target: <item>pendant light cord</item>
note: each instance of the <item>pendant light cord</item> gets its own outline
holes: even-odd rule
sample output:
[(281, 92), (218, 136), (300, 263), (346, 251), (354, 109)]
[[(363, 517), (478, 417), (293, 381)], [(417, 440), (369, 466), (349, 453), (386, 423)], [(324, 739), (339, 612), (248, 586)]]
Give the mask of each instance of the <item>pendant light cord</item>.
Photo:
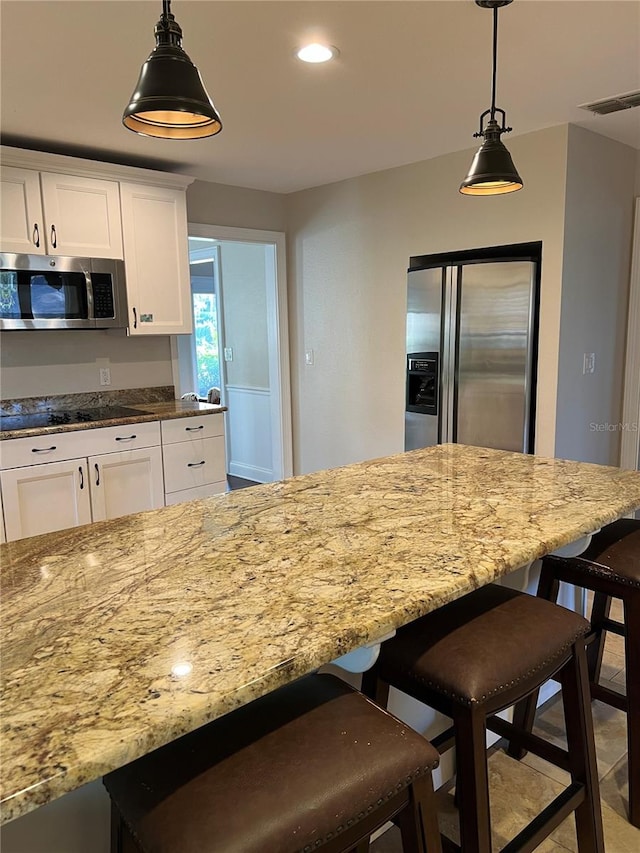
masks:
[(491, 120), (495, 120), (496, 105), (496, 87), (497, 65), (497, 41), (498, 19), (498, 7), (493, 7), (493, 55), (492, 78), (492, 91), (491, 112), (490, 114)]
[(168, 17), (171, 13), (170, 5), (171, 1), (171, 0), (163, 0), (163, 17)]

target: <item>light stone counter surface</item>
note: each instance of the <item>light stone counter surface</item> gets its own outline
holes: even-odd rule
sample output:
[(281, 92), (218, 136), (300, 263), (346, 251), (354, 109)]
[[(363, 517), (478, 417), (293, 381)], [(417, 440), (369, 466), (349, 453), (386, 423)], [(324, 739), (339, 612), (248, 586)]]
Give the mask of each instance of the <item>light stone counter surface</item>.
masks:
[(139, 413), (131, 416), (111, 418), (87, 422), (60, 424), (26, 429), (8, 430), (0, 432), (0, 441), (15, 438), (31, 438), (44, 435), (50, 435), (68, 432), (137, 423), (197, 416), (205, 414), (217, 414), (227, 411), (227, 407), (220, 405), (177, 400), (172, 400), (167, 402), (137, 403), (126, 404)]
[(1, 546), (2, 576), (2, 797), (4, 821), (27, 812), (359, 646), (608, 523), (640, 505), (640, 473), (457, 445), (445, 445), (313, 474)]

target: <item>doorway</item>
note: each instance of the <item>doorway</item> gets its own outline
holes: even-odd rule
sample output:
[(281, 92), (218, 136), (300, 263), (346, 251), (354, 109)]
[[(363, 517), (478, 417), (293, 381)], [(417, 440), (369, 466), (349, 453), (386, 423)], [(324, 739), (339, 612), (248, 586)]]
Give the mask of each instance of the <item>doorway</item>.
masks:
[(172, 343), (174, 382), (178, 394), (195, 393), (201, 399), (206, 399), (209, 390), (219, 388), (222, 404), (228, 407), (225, 417), (226, 429), (227, 471), (229, 475), (259, 482), (270, 482), (292, 475), (291, 408), (284, 233), (189, 224), (189, 250), (194, 331), (192, 335), (173, 336)]

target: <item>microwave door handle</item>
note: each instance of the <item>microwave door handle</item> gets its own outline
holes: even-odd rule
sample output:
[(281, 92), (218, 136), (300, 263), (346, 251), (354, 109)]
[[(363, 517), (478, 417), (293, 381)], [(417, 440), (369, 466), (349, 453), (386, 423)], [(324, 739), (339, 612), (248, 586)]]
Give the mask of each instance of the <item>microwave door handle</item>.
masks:
[(92, 283), (91, 275), (89, 270), (83, 270), (85, 278), (87, 299), (87, 318), (92, 321), (91, 325), (95, 326), (96, 322), (94, 314), (94, 301)]

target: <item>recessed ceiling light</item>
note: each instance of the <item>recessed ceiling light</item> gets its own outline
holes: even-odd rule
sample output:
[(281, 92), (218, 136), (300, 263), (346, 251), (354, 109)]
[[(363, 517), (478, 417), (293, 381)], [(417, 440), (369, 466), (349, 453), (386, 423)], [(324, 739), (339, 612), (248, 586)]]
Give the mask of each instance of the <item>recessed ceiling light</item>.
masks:
[(296, 52), (296, 56), (302, 61), (310, 63), (321, 63), (326, 62), (336, 57), (339, 53), (338, 49), (333, 46), (316, 43), (312, 43), (304, 46)]

